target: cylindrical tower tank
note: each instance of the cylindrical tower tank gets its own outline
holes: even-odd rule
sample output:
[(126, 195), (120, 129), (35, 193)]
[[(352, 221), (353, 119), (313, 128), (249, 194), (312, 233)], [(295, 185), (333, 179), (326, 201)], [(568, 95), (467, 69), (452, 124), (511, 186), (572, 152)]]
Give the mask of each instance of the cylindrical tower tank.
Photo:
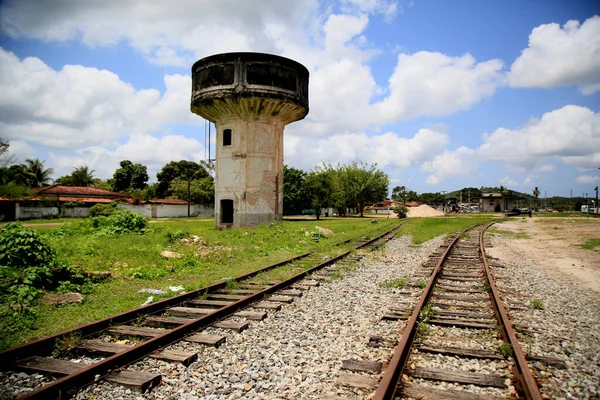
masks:
[(214, 123), (216, 127), (215, 203), (215, 228), (245, 227), (281, 219), (283, 211), (283, 134), (285, 125), (304, 118), (308, 113), (308, 88), (309, 72), (302, 64), (283, 57), (259, 53), (226, 53), (203, 58), (192, 66), (192, 82), (191, 111)]

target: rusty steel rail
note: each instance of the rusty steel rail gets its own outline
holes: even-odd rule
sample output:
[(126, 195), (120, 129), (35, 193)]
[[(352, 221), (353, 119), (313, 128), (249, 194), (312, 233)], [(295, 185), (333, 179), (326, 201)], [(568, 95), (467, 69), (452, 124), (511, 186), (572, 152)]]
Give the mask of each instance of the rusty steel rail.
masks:
[[(443, 265), (449, 253), (461, 235), (457, 235), (441, 256), (411, 316), (407, 322), (405, 329), (387, 369), (376, 391), (372, 400), (389, 400), (394, 398), (397, 386), (410, 353), (416, 332), (416, 326), (422, 309), (428, 302)], [(514, 355), (516, 371), (515, 375), (522, 385), (523, 392), (528, 400), (543, 400), (536, 382), (532, 375), (511, 323), (503, 306), (499, 291), (495, 284), (485, 254), (484, 239), (484, 232), (492, 225), (499, 221), (494, 221), (485, 225), (479, 236), (479, 243), (481, 258), (491, 290), (490, 297), (498, 319), (503, 337), (512, 346)], [(473, 228), (467, 228), (464, 232)]]
[(372, 400), (384, 400), (393, 399), (396, 389), (397, 382), (399, 381), (406, 362), (410, 353), (416, 332), (416, 327), (422, 308), (426, 305), (430, 298), (435, 284), (437, 280), (443, 264), (460, 236), (457, 234), (442, 255), (434, 270), (415, 307), (411, 316), (408, 320), (403, 334), (389, 363), (388, 368), (381, 380)]
[(537, 383), (532, 374), (511, 322), (503, 305), (500, 293), (494, 280), (486, 256), (485, 258), (484, 235), (485, 230), (495, 222), (485, 226), (480, 235), (479, 244), (484, 266), (486, 278), (491, 289), (490, 298), (500, 324), (501, 332), (503, 337), (506, 342), (510, 343), (513, 351), (514, 366), (513, 371), (521, 384), (523, 392), (528, 400), (543, 400)]
[[(131, 348), (115, 354), (80, 370), (70, 375), (65, 376), (19, 398), (20, 399), (61, 399), (70, 397), (80, 388), (96, 381), (112, 372), (129, 365), (143, 358), (152, 353), (180, 340), (189, 334), (193, 333), (229, 316), (240, 309), (244, 308), (253, 303), (302, 279), (308, 275), (349, 255), (353, 251), (347, 251), (342, 254), (327, 260), (284, 281), (251, 295), (232, 304), (218, 309), (209, 314), (168, 331), (161, 335), (145, 341)], [(401, 225), (400, 223), (393, 228), (356, 247), (358, 249), (373, 244), (379, 240), (392, 238)], [(191, 299), (190, 293), (200, 294), (208, 289), (219, 289), (225, 286), (225, 283), (220, 283), (177, 297)], [(271, 266), (237, 277), (235, 281), (250, 277), (275, 267)], [(8, 353), (12, 356), (25, 352), (26, 344), (17, 348), (9, 350), (0, 354)], [(305, 254), (289, 260), (301, 259), (309, 254)], [(291, 261), (287, 260), (275, 265), (278, 266)]]

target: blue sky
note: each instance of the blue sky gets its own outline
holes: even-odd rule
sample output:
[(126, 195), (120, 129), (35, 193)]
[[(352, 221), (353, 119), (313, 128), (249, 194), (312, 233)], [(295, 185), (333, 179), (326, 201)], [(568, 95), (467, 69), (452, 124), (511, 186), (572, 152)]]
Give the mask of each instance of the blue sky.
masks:
[(536, 185), (549, 196), (591, 193), (600, 180), (600, 3), (592, 1), (436, 1), (354, 0), (332, 1), (304, 0), (244, 0), (147, 2), (141, 0), (63, 1), (7, 0), (0, 3), (0, 137), (7, 138), (19, 161), (36, 156), (55, 169), (55, 178), (86, 164), (101, 178), (109, 178), (123, 158), (147, 165), (152, 180), (163, 165), (174, 159), (204, 160), (205, 121), (189, 111), (191, 64), (202, 57), (228, 51), (256, 51), (278, 54), (301, 62), (310, 70), (310, 112), (306, 119), (285, 127), (285, 163), (308, 171), (323, 162), (364, 161), (377, 164), (392, 178), (392, 186), (403, 185), (419, 192), (448, 191), (470, 186), (503, 186), (530, 193)]

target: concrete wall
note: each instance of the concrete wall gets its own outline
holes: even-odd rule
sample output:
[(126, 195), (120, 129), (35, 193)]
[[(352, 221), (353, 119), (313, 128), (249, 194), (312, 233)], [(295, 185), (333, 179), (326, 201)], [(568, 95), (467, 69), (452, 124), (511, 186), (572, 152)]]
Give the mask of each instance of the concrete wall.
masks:
[(15, 220), (30, 219), (53, 218), (58, 217), (58, 207), (22, 207), (19, 203), (15, 203)]
[[(187, 205), (157, 204), (145, 204), (141, 205), (119, 204), (120, 208), (151, 218), (168, 218), (187, 217)], [(21, 207), (18, 202), (15, 206), (15, 220), (20, 220), (50, 218), (55, 218), (59, 216), (59, 210), (58, 207)], [(212, 205), (208, 206), (197, 204), (190, 204), (190, 216), (200, 218), (212, 218), (214, 215), (214, 208)], [(89, 216), (89, 207), (61, 207), (60, 212), (60, 216), (68, 218), (85, 217)]]
[[(217, 123), (216, 148), (215, 205), (215, 228), (251, 226), (281, 220), (283, 213), (283, 139), (284, 125), (278, 118), (258, 119), (251, 117), (232, 117)], [(221, 200), (234, 200), (233, 224), (222, 224)], [(223, 132), (227, 129), (231, 129), (231, 145), (223, 145)]]
[[(187, 205), (159, 204), (145, 204), (141, 205), (119, 204), (119, 207), (142, 215), (151, 218), (168, 218), (187, 217), (188, 213), (187, 212), (188, 208)], [(190, 204), (190, 216), (201, 218), (210, 218), (214, 216), (214, 206), (206, 206), (198, 204)]]

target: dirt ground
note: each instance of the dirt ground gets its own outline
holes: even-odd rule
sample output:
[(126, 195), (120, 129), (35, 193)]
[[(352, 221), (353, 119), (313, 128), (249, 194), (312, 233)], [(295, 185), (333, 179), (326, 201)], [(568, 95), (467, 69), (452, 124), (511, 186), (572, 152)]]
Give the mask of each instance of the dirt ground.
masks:
[(487, 249), (488, 254), (501, 260), (509, 260), (513, 258), (529, 261), (558, 279), (581, 285), (600, 293), (600, 249), (583, 249), (579, 245), (592, 238), (600, 238), (600, 219), (582, 218), (535, 218), (527, 218), (511, 219), (505, 222), (495, 224), (492, 229), (496, 229), (526, 234), (528, 238), (521, 238), (510, 235), (504, 235), (507, 245)]

